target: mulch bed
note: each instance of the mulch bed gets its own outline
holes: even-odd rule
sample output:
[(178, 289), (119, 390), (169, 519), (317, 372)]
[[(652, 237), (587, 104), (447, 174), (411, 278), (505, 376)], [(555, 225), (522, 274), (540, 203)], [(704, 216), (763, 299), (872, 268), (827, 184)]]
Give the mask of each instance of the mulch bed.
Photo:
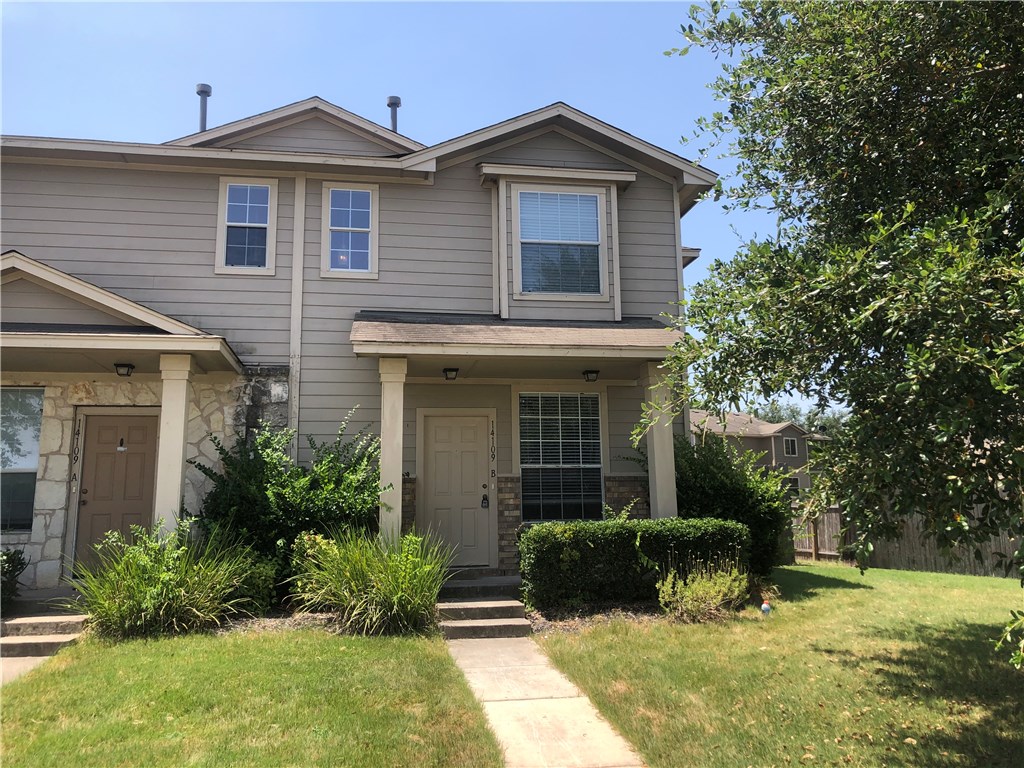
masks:
[(665, 617), (657, 605), (648, 603), (637, 604), (615, 604), (592, 606), (582, 609), (550, 609), (542, 612), (535, 610), (528, 611), (527, 616), (535, 634), (558, 633), (578, 633), (588, 628), (617, 621), (623, 620), (638, 624), (645, 624), (666, 621)]

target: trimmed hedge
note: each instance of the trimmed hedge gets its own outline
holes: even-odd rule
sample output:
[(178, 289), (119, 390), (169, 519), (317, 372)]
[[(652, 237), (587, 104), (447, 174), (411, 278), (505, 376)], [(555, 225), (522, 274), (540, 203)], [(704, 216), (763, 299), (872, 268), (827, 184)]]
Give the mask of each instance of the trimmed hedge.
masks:
[(689, 559), (704, 560), (724, 556), (737, 558), (744, 565), (749, 564), (750, 534), (748, 527), (738, 522), (713, 519), (688, 519), (670, 518), (654, 520), (617, 520), (539, 523), (524, 530), (519, 542), (524, 600), (534, 607), (577, 606), (590, 603), (653, 601), (658, 597), (655, 585), (658, 573), (651, 565), (651, 560), (661, 568), (680, 565)]

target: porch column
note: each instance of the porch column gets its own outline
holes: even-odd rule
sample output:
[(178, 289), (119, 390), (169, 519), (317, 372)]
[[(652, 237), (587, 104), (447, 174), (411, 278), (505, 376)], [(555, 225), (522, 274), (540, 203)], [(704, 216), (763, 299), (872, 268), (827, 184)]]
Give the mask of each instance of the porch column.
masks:
[[(672, 420), (667, 415), (662, 415), (646, 434), (646, 445), (648, 458), (649, 489), (651, 514), (653, 518), (669, 518), (677, 516), (677, 507)], [(644, 384), (647, 389), (648, 400), (656, 405), (668, 402), (668, 394), (660, 372), (658, 363), (648, 363)]]
[(404, 396), (404, 386), (407, 370), (407, 358), (379, 358), (379, 369), (381, 384), (381, 455), (380, 459), (381, 485), (389, 490), (381, 492), (380, 533), (397, 539), (401, 532)]
[(164, 530), (172, 530), (176, 525), (182, 501), (188, 416), (191, 391), (190, 381), (193, 371), (193, 362), (190, 354), (162, 354), (160, 358), (162, 385), (160, 423), (155, 490), (155, 523), (159, 523)]

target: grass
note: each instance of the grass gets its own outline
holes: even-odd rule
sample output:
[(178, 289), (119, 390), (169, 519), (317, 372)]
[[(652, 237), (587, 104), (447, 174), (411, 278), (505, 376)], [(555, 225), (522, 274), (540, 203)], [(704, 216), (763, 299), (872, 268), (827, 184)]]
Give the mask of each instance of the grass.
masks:
[(754, 607), (727, 624), (681, 626), (662, 621), (643, 624), (622, 620), (592, 627), (578, 634), (551, 634), (540, 641), (557, 666), (588, 694), (601, 711), (638, 749), (653, 768), (813, 765), (818, 766), (1021, 766), (1024, 754), (1024, 674), (1015, 672), (991, 646), (1011, 607), (1022, 605), (1022, 591), (1016, 580), (876, 570), (863, 574), (843, 566), (795, 566), (775, 570), (783, 597), (766, 621)]
[(36, 670), (3, 688), (2, 713), (3, 765), (43, 767), (186, 766), (501, 766), (501, 757), (482, 712), (439, 638), (343, 638), (316, 629), (184, 637), (110, 645), (94, 640), (66, 650)]

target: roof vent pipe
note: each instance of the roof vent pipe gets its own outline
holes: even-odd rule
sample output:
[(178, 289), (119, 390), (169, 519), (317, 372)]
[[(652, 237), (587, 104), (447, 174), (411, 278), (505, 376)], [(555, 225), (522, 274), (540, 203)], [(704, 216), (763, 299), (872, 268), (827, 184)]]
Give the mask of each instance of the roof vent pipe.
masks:
[(212, 87), (208, 84), (200, 83), (196, 85), (196, 92), (200, 99), (200, 118), (199, 129), (201, 133), (207, 131), (207, 100), (212, 94)]
[(387, 105), (390, 109), (391, 113), (391, 130), (397, 134), (397, 111), (401, 104), (401, 99), (397, 96), (388, 96)]

